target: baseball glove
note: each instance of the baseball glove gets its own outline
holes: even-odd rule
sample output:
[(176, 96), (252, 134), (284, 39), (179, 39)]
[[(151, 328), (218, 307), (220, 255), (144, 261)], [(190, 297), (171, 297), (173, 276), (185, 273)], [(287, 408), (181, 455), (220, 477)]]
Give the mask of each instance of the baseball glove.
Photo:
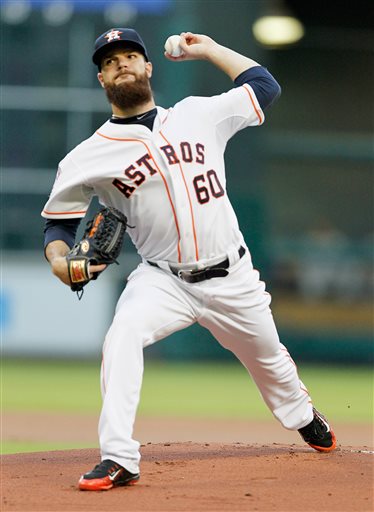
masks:
[(116, 209), (111, 207), (104, 207), (97, 212), (93, 219), (88, 222), (82, 238), (66, 255), (69, 276), (71, 284), (71, 290), (77, 292), (79, 300), (83, 296), (83, 289), (90, 280), (97, 279), (99, 273), (90, 274), (89, 267), (90, 263), (96, 265), (117, 263), (116, 259), (120, 253), (123, 243), (124, 235), (128, 224), (126, 216)]

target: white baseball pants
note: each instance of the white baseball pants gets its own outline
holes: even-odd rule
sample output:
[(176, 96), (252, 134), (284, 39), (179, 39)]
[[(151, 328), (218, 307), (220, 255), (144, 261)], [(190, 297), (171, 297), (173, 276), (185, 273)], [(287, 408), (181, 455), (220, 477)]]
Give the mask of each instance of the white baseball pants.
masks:
[(99, 425), (99, 434), (102, 460), (111, 459), (133, 473), (139, 472), (140, 455), (138, 442), (132, 439), (133, 429), (141, 389), (143, 369), (143, 348), (163, 338), (196, 322), (207, 328), (222, 345), (234, 353), (251, 375), (268, 407), (286, 429), (296, 430), (308, 424), (313, 418), (311, 399), (304, 385), (299, 379), (296, 367), (286, 348), (280, 343), (270, 308), (271, 297), (265, 290), (265, 284), (259, 280), (259, 273), (253, 268), (250, 256), (247, 250), (245, 255), (229, 269), (229, 275), (192, 284), (186, 283), (171, 273), (143, 263), (129, 276), (128, 283), (118, 302), (114, 318), (104, 343), (101, 382), (103, 402)]

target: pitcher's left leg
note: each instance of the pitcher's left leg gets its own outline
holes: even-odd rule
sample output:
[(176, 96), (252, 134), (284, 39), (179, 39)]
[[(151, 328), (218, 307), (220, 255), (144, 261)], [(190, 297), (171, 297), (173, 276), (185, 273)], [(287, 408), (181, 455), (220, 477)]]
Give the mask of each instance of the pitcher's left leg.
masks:
[(274, 415), (287, 429), (296, 430), (309, 424), (313, 418), (313, 405), (307, 389), (299, 378), (296, 366), (284, 345), (280, 343), (270, 308), (270, 295), (265, 292), (265, 284), (258, 279), (258, 272), (252, 269), (250, 259), (246, 257), (246, 261), (241, 261), (227, 277), (211, 282), (204, 287), (205, 294), (210, 297), (209, 306), (203, 316), (199, 319), (199, 323), (208, 328), (219, 342), (226, 348), (233, 352), (250, 373), (259, 389), (264, 400)]

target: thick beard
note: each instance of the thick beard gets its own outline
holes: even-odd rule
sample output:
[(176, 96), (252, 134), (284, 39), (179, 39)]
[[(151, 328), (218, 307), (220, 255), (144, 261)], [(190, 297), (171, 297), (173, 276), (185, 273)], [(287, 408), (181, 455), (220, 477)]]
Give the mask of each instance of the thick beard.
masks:
[(121, 83), (117, 85), (115, 84), (105, 84), (105, 88), (108, 100), (112, 104), (122, 110), (132, 109), (148, 102), (152, 99), (152, 91), (148, 77), (144, 74), (143, 76), (137, 77), (135, 81), (131, 82)]

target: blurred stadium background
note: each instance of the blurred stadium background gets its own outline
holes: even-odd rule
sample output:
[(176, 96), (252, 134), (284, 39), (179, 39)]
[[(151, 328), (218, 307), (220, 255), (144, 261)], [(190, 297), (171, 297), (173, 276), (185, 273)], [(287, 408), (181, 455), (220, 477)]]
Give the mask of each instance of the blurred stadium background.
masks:
[[(43, 220), (39, 215), (49, 193), (59, 160), (107, 119), (110, 108), (98, 83), (91, 56), (94, 39), (110, 27), (133, 26), (143, 35), (155, 68), (153, 83), (157, 104), (167, 107), (187, 95), (212, 95), (230, 88), (230, 80), (208, 64), (197, 62), (174, 65), (163, 58), (163, 44), (168, 35), (185, 30), (206, 33), (225, 45), (254, 58), (270, 70), (284, 89), (281, 99), (267, 114), (267, 121), (261, 129), (243, 131), (231, 141), (226, 154), (229, 193), (254, 260), (273, 297), (273, 309), (281, 337), (297, 361), (364, 364), (372, 361), (372, 304), (374, 280), (373, 259), (373, 88), (373, 2), (365, 1), (331, 3), (325, 2), (245, 0), (155, 0), (149, 1), (3, 0), (1, 4), (1, 217), (2, 271), (1, 312), (2, 356), (97, 358), (125, 277), (138, 262), (138, 256), (128, 240), (121, 257), (121, 267), (111, 269), (87, 289), (82, 302), (52, 276), (43, 255)], [(224, 360), (232, 357), (196, 325), (148, 349), (147, 358), (167, 360)], [(286, 43), (259, 41), (252, 32), (254, 22), (266, 14), (295, 16), (303, 30), (298, 41)]]

